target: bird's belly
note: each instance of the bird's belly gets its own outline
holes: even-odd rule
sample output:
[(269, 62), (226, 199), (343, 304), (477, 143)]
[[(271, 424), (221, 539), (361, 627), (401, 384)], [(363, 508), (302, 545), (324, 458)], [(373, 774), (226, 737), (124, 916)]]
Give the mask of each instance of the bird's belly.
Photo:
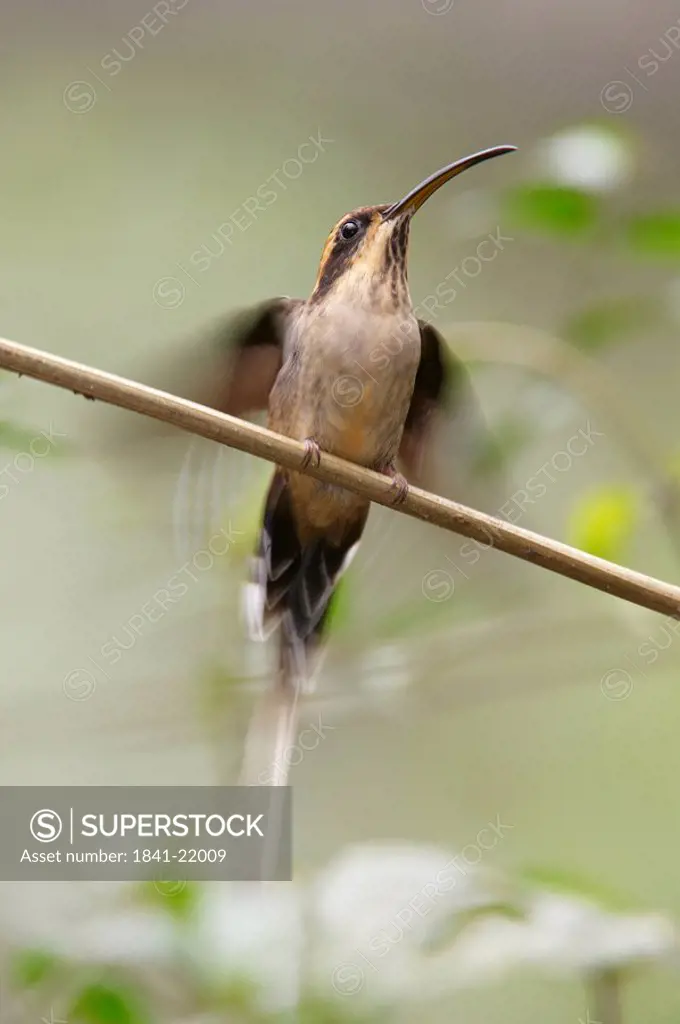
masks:
[(334, 404), (328, 411), (322, 433), (321, 446), (339, 456), (361, 464), (372, 465), (390, 457), (390, 453), (398, 446), (408, 407), (408, 400), (406, 396), (393, 393), (391, 401), (386, 402), (373, 381), (361, 382), (354, 380), (343, 381), (343, 389), (334, 398)]
[(371, 361), (358, 353), (356, 358), (338, 360), (332, 368), (330, 386), (324, 389), (315, 435), (321, 447), (351, 461), (370, 466), (384, 464), (393, 459), (397, 452), (410, 402), (419, 358), (419, 338), (418, 347), (397, 353), (393, 357)]
[[(323, 450), (355, 463), (379, 470), (385, 469), (396, 457), (411, 399), (420, 356), (420, 335), (416, 319), (404, 329), (404, 318), (386, 323), (384, 317), (357, 326), (356, 320), (334, 319), (332, 326), (333, 344), (328, 342), (331, 325), (327, 322), (319, 339), (311, 335), (301, 354), (294, 402), (289, 406), (282, 398), (285, 425), (277, 420), (270, 425), (300, 439), (313, 438)], [(344, 529), (346, 523), (365, 513), (366, 501), (343, 488), (327, 484), (305, 475), (293, 473), (289, 480), (299, 522), (310, 534)]]

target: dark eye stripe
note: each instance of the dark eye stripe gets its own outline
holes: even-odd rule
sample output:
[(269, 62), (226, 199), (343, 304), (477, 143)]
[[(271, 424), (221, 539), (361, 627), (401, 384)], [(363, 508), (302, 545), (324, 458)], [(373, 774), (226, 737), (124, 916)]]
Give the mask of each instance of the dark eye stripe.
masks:
[[(349, 217), (336, 227), (332, 245), (326, 256), (313, 296), (313, 301), (318, 301), (332, 286), (345, 269), (352, 261), (360, 248), (365, 237), (365, 232), (371, 221), (371, 211), (361, 211)], [(358, 230), (348, 240), (341, 236), (342, 227), (351, 222), (357, 224)]]

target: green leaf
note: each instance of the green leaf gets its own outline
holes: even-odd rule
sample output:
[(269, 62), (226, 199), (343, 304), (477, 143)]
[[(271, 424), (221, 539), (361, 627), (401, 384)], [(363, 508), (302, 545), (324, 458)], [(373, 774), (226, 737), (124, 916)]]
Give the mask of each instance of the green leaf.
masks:
[(186, 920), (191, 917), (198, 902), (198, 892), (196, 884), (185, 881), (175, 881), (167, 879), (158, 879), (152, 882), (141, 883), (139, 890), (141, 901), (148, 906), (152, 906), (177, 919)]
[(24, 949), (13, 956), (11, 964), (11, 973), (15, 984), (22, 988), (32, 988), (38, 986), (55, 974), (61, 966), (60, 960), (51, 953), (37, 949)]
[(351, 619), (352, 600), (350, 594), (350, 578), (344, 577), (338, 582), (333, 600), (330, 606), (327, 618), (327, 628), (333, 632), (345, 629)]
[(608, 560), (621, 560), (634, 529), (638, 515), (637, 502), (635, 495), (625, 488), (612, 486), (603, 488), (579, 500), (570, 514), (568, 525), (569, 543), (592, 554)]
[(564, 337), (582, 350), (593, 351), (620, 340), (624, 336), (657, 323), (659, 319), (657, 306), (652, 300), (639, 298), (612, 301), (591, 306), (576, 313), (568, 320), (562, 332)]
[(609, 912), (624, 913), (640, 910), (634, 901), (620, 893), (577, 873), (559, 868), (540, 866), (527, 866), (518, 872), (519, 878), (533, 887), (544, 889), (563, 894), (587, 899)]
[(142, 1010), (139, 993), (128, 986), (99, 983), (87, 986), (80, 991), (69, 1011), (67, 1017), (69, 1024), (147, 1024), (150, 1018), (146, 1010)]
[(598, 202), (594, 196), (574, 188), (545, 185), (520, 186), (506, 194), (504, 203), (507, 216), (519, 226), (551, 234), (564, 235), (575, 235), (583, 233), (595, 224), (598, 213)]
[(660, 257), (680, 257), (680, 211), (671, 210), (637, 216), (630, 220), (626, 227), (626, 238), (628, 243), (636, 252), (645, 256)]

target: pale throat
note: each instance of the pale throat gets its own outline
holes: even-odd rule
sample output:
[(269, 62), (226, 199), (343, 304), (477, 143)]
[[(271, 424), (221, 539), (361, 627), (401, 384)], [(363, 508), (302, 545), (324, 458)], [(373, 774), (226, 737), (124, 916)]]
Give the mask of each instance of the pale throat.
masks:
[(383, 246), (374, 244), (359, 253), (353, 265), (340, 276), (332, 291), (332, 302), (369, 314), (408, 316), (413, 308), (404, 267), (386, 266)]

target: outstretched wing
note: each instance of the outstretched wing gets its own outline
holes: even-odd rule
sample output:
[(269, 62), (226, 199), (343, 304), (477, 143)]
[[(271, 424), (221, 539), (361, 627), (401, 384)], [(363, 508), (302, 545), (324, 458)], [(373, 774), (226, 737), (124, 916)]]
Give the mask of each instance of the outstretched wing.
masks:
[(467, 369), (462, 361), (454, 355), (444, 338), (430, 323), (420, 320), (421, 356), (401, 443), (400, 456), (407, 478), (414, 483), (440, 493), (448, 493), (472, 503), (487, 496), (489, 480), (483, 480), (482, 456), (495, 446), (495, 440), (482, 412)]
[(446, 364), (443, 338), (429, 323), (419, 320), (421, 343), (421, 354), (412, 397), (403, 432), (400, 453), (408, 478), (416, 481), (421, 477), (428, 443), (431, 437), (435, 417), (442, 409), (450, 383), (451, 373)]
[(269, 301), (232, 319), (218, 329), (213, 337), (213, 360), (212, 379), (204, 380), (202, 394), (196, 400), (226, 413), (239, 416), (266, 408), (269, 394), (283, 361), (283, 349), (287, 324), (301, 304), (301, 300), (278, 298)]
[(191, 374), (193, 395), (186, 395), (181, 385), (176, 393), (229, 414), (239, 416), (264, 409), (267, 405), (269, 393), (282, 364), (287, 322), (300, 305), (302, 300), (276, 298), (218, 324), (200, 352), (192, 353), (198, 362), (198, 372)]
[[(176, 350), (144, 371), (139, 368), (130, 375), (164, 391), (235, 416), (243, 416), (266, 409), (270, 391), (283, 362), (283, 349), (288, 325), (301, 305), (301, 300), (276, 298), (222, 319), (193, 339), (185, 340), (180, 351)], [(125, 448), (145, 439), (181, 437), (181, 433), (168, 424), (142, 417), (130, 417), (128, 413), (124, 418), (114, 417), (114, 427), (109, 429), (109, 439), (117, 449), (121, 444)]]

